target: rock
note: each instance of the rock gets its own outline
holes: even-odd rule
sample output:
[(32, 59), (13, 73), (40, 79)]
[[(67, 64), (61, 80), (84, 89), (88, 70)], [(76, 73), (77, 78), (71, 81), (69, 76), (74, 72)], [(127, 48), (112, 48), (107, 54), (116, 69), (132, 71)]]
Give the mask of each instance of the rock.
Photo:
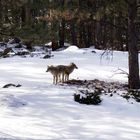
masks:
[(25, 55), (29, 55), (30, 53), (26, 51), (20, 51), (22, 52), (18, 52), (15, 54), (21, 56)]
[(90, 52), (95, 53), (97, 52), (93, 50), (93, 51)]
[(74, 94), (74, 99), (77, 103), (78, 102), (82, 104), (93, 105), (99, 105), (102, 101), (100, 97), (100, 94), (102, 93), (98, 93), (98, 91), (91, 92), (87, 90), (79, 90), (78, 93)]
[(19, 84), (17, 85), (10, 83), (5, 85), (4, 84), (3, 88), (8, 88), (12, 86), (13, 87), (21, 87), (21, 85)]
[(23, 47), (22, 44), (20, 44), (20, 43), (16, 45), (15, 48), (22, 48)]
[(47, 55), (44, 56), (43, 59), (47, 59), (51, 57), (51, 56), (47, 54)]
[(0, 42), (0, 46), (7, 46), (7, 44), (3, 42)]
[(32, 46), (33, 40), (31, 39), (25, 39), (22, 41), (24, 45), (26, 45), (28, 50), (32, 50)]
[(12, 51), (12, 49), (10, 48), (6, 48), (3, 53), (3, 55), (7, 55), (8, 53)]
[(12, 44), (19, 43), (21, 42), (20, 38), (16, 37), (14, 38), (9, 40), (8, 44)]
[(0, 56), (6, 58), (4, 57), (9, 57), (8, 53), (14, 51), (10, 48), (6, 48), (3, 52), (1, 52)]

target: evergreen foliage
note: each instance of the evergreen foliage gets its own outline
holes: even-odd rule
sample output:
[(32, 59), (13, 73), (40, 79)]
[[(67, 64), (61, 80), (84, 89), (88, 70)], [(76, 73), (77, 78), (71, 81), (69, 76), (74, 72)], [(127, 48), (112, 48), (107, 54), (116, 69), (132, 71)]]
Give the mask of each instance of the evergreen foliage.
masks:
[(95, 105), (99, 105), (102, 101), (100, 97), (101, 93), (101, 91), (100, 90), (96, 90), (93, 92), (86, 90), (79, 90), (78, 93), (74, 94), (74, 99), (75, 101), (80, 103), (80, 104)]
[[(13, 36), (17, 36), (23, 38), (33, 38), (37, 44), (39, 39), (41, 44), (42, 43), (49, 41), (55, 40), (60, 42), (60, 46), (64, 45), (64, 41), (67, 41), (80, 47), (89, 47), (90, 45), (94, 45), (98, 48), (102, 49), (105, 48), (110, 48), (120, 50), (127, 50), (127, 26), (128, 12), (127, 8), (128, 6), (125, 0), (120, 0), (116, 1), (110, 0), (87, 0), (83, 1), (79, 0), (1, 0), (0, 3), (1, 12), (0, 15), (0, 40)], [(139, 22), (139, 15), (137, 19)]]

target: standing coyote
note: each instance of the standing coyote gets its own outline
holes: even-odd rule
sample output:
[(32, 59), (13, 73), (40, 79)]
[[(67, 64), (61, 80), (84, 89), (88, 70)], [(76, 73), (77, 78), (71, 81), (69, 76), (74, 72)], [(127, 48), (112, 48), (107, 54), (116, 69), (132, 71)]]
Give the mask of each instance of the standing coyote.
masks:
[(78, 68), (74, 63), (70, 63), (68, 66), (64, 65), (63, 67), (62, 76), (62, 82), (64, 82), (69, 80), (69, 75), (75, 70), (73, 69), (78, 69)]
[(48, 66), (46, 72), (50, 72), (53, 76), (53, 84), (57, 84), (59, 79), (60, 79), (60, 75), (59, 68), (56, 66), (50, 65), (52, 66)]
[(52, 66), (54, 65), (48, 66), (48, 67), (46, 72), (50, 72), (53, 76), (53, 83), (56, 84), (59, 82), (64, 82), (69, 80), (69, 76), (73, 71), (74, 69), (78, 69), (78, 67), (73, 63), (68, 64), (70, 65), (62, 65)]

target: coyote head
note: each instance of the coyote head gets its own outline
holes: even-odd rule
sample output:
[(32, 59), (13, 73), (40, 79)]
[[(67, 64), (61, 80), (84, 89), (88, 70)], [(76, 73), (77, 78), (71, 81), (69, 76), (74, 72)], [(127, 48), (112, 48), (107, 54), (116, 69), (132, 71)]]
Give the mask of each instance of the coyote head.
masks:
[(46, 72), (47, 72), (51, 71), (52, 67), (52, 64), (51, 66), (47, 66), (47, 68)]
[(72, 67), (73, 65), (73, 68), (77, 69), (79, 68), (75, 65), (77, 64), (71, 63), (70, 64)]

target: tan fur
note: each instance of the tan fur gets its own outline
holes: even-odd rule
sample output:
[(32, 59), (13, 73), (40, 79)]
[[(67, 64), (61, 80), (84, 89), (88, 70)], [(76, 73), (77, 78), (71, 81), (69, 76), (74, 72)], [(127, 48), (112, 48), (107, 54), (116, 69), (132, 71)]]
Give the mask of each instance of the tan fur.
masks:
[(69, 79), (69, 75), (75, 70), (73, 69), (78, 69), (78, 67), (73, 63), (68, 64), (70, 65), (64, 66), (62, 74), (62, 82), (68, 81)]
[(74, 69), (78, 69), (78, 67), (73, 63), (68, 64), (70, 65), (59, 65), (55, 66), (51, 65), (53, 66), (48, 66), (46, 73), (47, 72), (51, 72), (51, 73), (53, 76), (53, 83), (56, 84), (59, 82), (64, 82), (69, 80), (69, 76), (73, 71)]
[(53, 84), (57, 84), (60, 78), (60, 75), (59, 68), (56, 66), (51, 65), (50, 67), (49, 65), (46, 72), (50, 72), (53, 76)]

